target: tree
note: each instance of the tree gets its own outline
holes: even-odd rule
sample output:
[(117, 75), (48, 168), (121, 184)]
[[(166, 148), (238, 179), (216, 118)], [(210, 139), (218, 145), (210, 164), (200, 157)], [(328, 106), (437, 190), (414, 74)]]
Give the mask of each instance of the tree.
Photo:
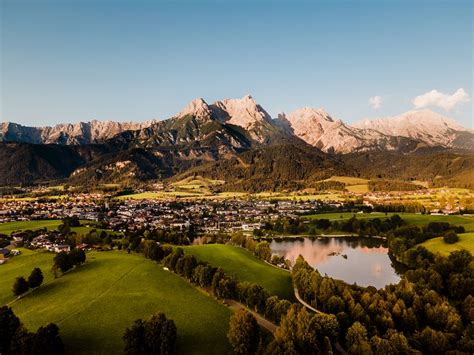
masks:
[(173, 320), (168, 320), (163, 312), (156, 315), (152, 316), (150, 320), (146, 323), (145, 333), (148, 346), (148, 353), (155, 354), (169, 354), (173, 353), (176, 341), (177, 334), (177, 330)]
[(269, 296), (266, 290), (261, 286), (257, 284), (252, 284), (248, 289), (247, 293), (246, 302), (249, 307), (253, 307), (256, 311), (263, 312), (265, 305), (266, 300)]
[(443, 332), (438, 331), (434, 330), (427, 326), (422, 332), (417, 334), (416, 337), (421, 344), (422, 348), (421, 350), (425, 353), (430, 354), (439, 353), (443, 353), (448, 349), (449, 345), (449, 341)]
[(270, 244), (266, 241), (262, 241), (257, 244), (255, 248), (255, 255), (260, 258), (267, 261), (270, 261), (271, 257), (271, 253)]
[(453, 231), (448, 231), (448, 232), (444, 234), (443, 239), (446, 244), (453, 244), (459, 241), (459, 236)]
[(131, 328), (127, 328), (123, 336), (124, 344), (125, 342), (124, 354), (146, 354), (145, 324), (143, 320), (139, 319), (134, 322)]
[(11, 342), (14, 335), (17, 330), (20, 326), (20, 321), (18, 317), (14, 314), (12, 309), (6, 306), (2, 306), (0, 309), (0, 354), (5, 354), (9, 351)]
[(86, 255), (84, 251), (85, 250), (78, 249), (74, 249), (69, 252), (69, 256), (70, 260), (73, 265), (78, 265), (83, 264), (86, 260)]
[(80, 225), (80, 221), (78, 217), (77, 216), (73, 216), (69, 217), (70, 216), (63, 218), (62, 221), (64, 225), (67, 225), (71, 227), (79, 227)]
[(355, 322), (347, 331), (346, 340), (348, 351), (349, 354), (372, 354), (371, 347), (367, 335), (367, 331), (365, 327), (359, 322)]
[(68, 254), (69, 253), (64, 252), (60, 252), (54, 257), (53, 261), (54, 265), (53, 264), (53, 269), (58, 269), (62, 271), (63, 272), (70, 270), (73, 266), (71, 259)]
[(42, 272), (40, 268), (34, 268), (29, 277), (28, 278), (28, 286), (31, 288), (35, 288), (39, 287), (42, 283), (44, 278)]
[(68, 224), (62, 224), (57, 227), (57, 228), (59, 232), (60, 232), (62, 236), (66, 236), (70, 234), (71, 230), (70, 225)]
[(13, 293), (16, 297), (17, 296), (24, 294), (29, 288), (28, 283), (24, 277), (17, 277), (15, 282), (13, 286)]
[(136, 320), (131, 328), (127, 328), (123, 337), (125, 344), (124, 353), (137, 355), (142, 354), (158, 354), (165, 355), (173, 353), (176, 341), (177, 331), (174, 321), (166, 318), (165, 314), (160, 312), (146, 321), (140, 319)]
[(257, 350), (260, 339), (260, 332), (258, 324), (254, 316), (244, 309), (238, 309), (230, 319), (228, 335), (227, 336), (232, 347), (235, 353), (244, 355), (245, 354), (255, 354)]
[(35, 334), (29, 332), (21, 325), (14, 334), (11, 341), (10, 348), (10, 354), (32, 354), (33, 345), (34, 341)]
[(59, 335), (59, 329), (56, 324), (51, 323), (44, 327), (40, 327), (35, 335), (34, 334), (33, 345), (34, 353), (40, 355), (59, 355), (64, 354), (64, 346), (62, 341)]

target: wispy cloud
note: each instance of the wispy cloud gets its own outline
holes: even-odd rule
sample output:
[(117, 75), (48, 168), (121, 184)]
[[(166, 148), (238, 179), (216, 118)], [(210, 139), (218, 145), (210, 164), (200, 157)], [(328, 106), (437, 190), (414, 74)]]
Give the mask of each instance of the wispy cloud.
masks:
[(459, 88), (457, 91), (452, 94), (448, 94), (442, 93), (436, 90), (432, 90), (424, 94), (418, 96), (413, 99), (412, 102), (416, 108), (423, 108), (433, 106), (442, 108), (446, 111), (450, 111), (456, 106), (463, 103), (470, 101), (470, 97), (463, 88)]
[(369, 103), (373, 109), (379, 109), (382, 105), (382, 103), (383, 101), (381, 96), (374, 96), (369, 98)]

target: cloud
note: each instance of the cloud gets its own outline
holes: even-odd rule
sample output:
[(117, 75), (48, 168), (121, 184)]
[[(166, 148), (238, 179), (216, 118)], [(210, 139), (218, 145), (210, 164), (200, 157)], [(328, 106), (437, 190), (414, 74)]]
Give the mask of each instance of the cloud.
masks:
[(426, 93), (418, 96), (413, 99), (412, 102), (416, 108), (424, 108), (430, 106), (434, 106), (442, 108), (446, 111), (450, 111), (456, 106), (460, 104), (465, 103), (470, 101), (470, 97), (463, 88), (459, 88), (458, 90), (451, 95), (442, 93), (436, 90), (433, 90)]
[(379, 109), (382, 105), (382, 103), (383, 101), (381, 96), (374, 96), (369, 98), (369, 103), (373, 109)]

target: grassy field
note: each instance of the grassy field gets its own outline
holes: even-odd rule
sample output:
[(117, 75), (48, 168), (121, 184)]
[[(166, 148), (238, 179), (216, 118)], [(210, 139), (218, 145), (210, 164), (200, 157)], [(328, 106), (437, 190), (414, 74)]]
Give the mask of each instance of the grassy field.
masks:
[(182, 198), (187, 197), (194, 197), (201, 196), (201, 193), (197, 192), (189, 191), (163, 191), (155, 192), (149, 191), (151, 192), (146, 192), (124, 195), (116, 197), (115, 199), (121, 200), (134, 199), (138, 200), (147, 199), (173, 199), (178, 197)]
[[(25, 221), (9, 222), (0, 224), (0, 234), (5, 234), (10, 235), (13, 231), (31, 230), (35, 230), (45, 228), (49, 230), (53, 230), (57, 228), (63, 222), (60, 220), (36, 220), (32, 221)], [(111, 231), (111, 230), (96, 228), (92, 226), (82, 226), (78, 227), (71, 227), (71, 231), (75, 232), (78, 234), (86, 234), (95, 229), (99, 233), (102, 231), (117, 235), (122, 234), (120, 233)], [(82, 223), (93, 224), (94, 222), (84, 220), (80, 222)]]
[(334, 181), (343, 183), (347, 185), (357, 185), (368, 184), (369, 180), (367, 179), (354, 177), (342, 176), (333, 176), (323, 181)]
[(46, 227), (49, 231), (55, 229), (62, 223), (61, 220), (36, 220), (32, 221), (25, 221), (9, 222), (0, 224), (0, 234), (5, 234), (10, 235), (13, 231), (28, 230), (34, 230), (41, 229)]
[(368, 184), (359, 184), (355, 185), (350, 185), (346, 186), (346, 188), (349, 192), (358, 193), (364, 193), (369, 192), (369, 188)]
[[(88, 260), (86, 264), (57, 279), (48, 278), (46, 284), (12, 305), (15, 312), (29, 329), (33, 330), (52, 321), (58, 325), (68, 353), (77, 354), (110, 354), (121, 353), (123, 348), (122, 336), (125, 329), (137, 318), (147, 318), (156, 312), (163, 311), (167, 316), (175, 321), (178, 330), (177, 353), (184, 354), (227, 354), (231, 352), (226, 336), (228, 322), (231, 312), (227, 307), (200, 291), (178, 276), (165, 270), (155, 263), (138, 255), (115, 252), (92, 252), (87, 255)], [(7, 272), (12, 275), (33, 266), (33, 255), (24, 255), (0, 267), (0, 273)], [(40, 256), (37, 265), (47, 261)], [(5, 266), (13, 270), (5, 271)]]
[(442, 237), (436, 238), (431, 239), (424, 242), (421, 245), (425, 247), (429, 250), (434, 253), (439, 253), (442, 255), (446, 256), (450, 253), (454, 251), (463, 249), (467, 250), (472, 254), (474, 254), (474, 233), (465, 233), (463, 234), (459, 234), (459, 238), (460, 238), (459, 242), (452, 244), (446, 244)]
[(132, 199), (141, 200), (146, 199), (167, 200), (179, 198), (189, 200), (219, 199), (242, 198), (246, 198), (250, 196), (248, 193), (242, 192), (223, 192), (215, 194), (209, 191), (204, 191), (198, 188), (194, 189), (188, 185), (186, 187), (182, 187), (182, 190), (171, 191), (153, 192), (147, 192), (131, 194), (116, 197), (116, 199), (124, 200), (128, 199)]
[(228, 245), (214, 244), (206, 244), (208, 245), (191, 246), (185, 247), (185, 253), (189, 253), (195, 255), (198, 260), (207, 261), (213, 266), (222, 267), (227, 274), (234, 275), (239, 281), (247, 281), (256, 283), (267, 289), (270, 293), (289, 300), (293, 300), (294, 298), (292, 283), (290, 273), (267, 264), (262, 261), (243, 248)]
[(3, 305), (13, 300), (12, 287), (16, 278), (20, 276), (27, 278), (33, 269), (33, 268), (38, 267), (43, 271), (44, 279), (44, 283), (52, 280), (53, 276), (51, 272), (52, 262), (54, 254), (45, 252), (37, 252), (22, 248), (18, 248), (22, 253), (18, 256), (12, 257), (8, 262), (0, 266), (0, 274), (2, 283), (2, 287), (0, 287), (0, 305)]
[(271, 200), (287, 200), (302, 201), (311, 200), (334, 201), (341, 201), (350, 200), (351, 198), (340, 193), (328, 192), (315, 193), (301, 192), (282, 193), (276, 192), (260, 192), (250, 196), (258, 199)]

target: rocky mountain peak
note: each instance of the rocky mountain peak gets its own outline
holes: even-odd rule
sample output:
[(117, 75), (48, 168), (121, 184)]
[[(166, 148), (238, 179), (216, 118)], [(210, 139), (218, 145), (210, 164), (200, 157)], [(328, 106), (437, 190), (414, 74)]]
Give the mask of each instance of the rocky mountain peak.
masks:
[(288, 120), (296, 122), (297, 121), (304, 123), (310, 124), (328, 122), (334, 122), (334, 119), (327, 113), (325, 109), (319, 108), (304, 107), (296, 110), (288, 115)]
[(210, 118), (212, 114), (210, 109), (208, 105), (203, 98), (196, 98), (189, 103), (176, 117), (183, 117), (189, 115), (193, 116), (199, 119), (205, 119)]
[[(474, 139), (472, 135), (473, 131), (465, 128), (452, 119), (430, 110), (427, 109), (423, 110), (417, 110), (409, 111), (400, 115), (396, 116), (373, 119), (364, 119), (352, 125), (357, 128), (372, 129), (387, 135), (407, 137), (419, 140), (431, 146), (443, 146), (452, 148), (454, 147), (466, 149), (472, 149), (474, 146)], [(462, 141), (459, 139), (462, 135)]]
[(239, 126), (245, 129), (250, 129), (262, 122), (266, 122), (268, 123), (272, 121), (271, 116), (253, 99), (251, 95), (247, 95), (240, 99), (223, 99), (225, 100), (215, 102), (211, 107), (216, 118), (222, 122)]

